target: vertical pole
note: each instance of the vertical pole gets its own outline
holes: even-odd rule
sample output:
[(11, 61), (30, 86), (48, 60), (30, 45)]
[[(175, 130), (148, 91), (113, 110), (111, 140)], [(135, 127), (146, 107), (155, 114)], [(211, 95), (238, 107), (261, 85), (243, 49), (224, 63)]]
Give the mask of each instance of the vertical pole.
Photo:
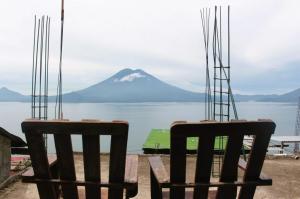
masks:
[(204, 11), (204, 7), (201, 12), (201, 9), (200, 11), (202, 23), (203, 32), (204, 42), (205, 49), (206, 63), (206, 80), (205, 95), (205, 119), (208, 119), (207, 107), (208, 103), (208, 90), (207, 85), (208, 87), (207, 83), (208, 79), (207, 81), (207, 65), (208, 59), (207, 55), (206, 42), (206, 35), (204, 18), (205, 14)]
[(214, 68), (214, 97), (213, 114), (214, 112), (213, 117), (214, 121), (216, 118), (216, 74), (217, 76), (216, 69), (216, 40), (217, 26), (216, 28), (217, 24), (217, 15), (216, 17), (217, 11), (217, 6), (215, 6), (215, 14), (214, 25), (213, 42), (213, 52)]
[(36, 14), (34, 17), (34, 30), (33, 47), (33, 53), (32, 70), (32, 77), (31, 94), (31, 118), (34, 118), (34, 102), (33, 104), (34, 100), (34, 81), (35, 65), (35, 52), (36, 48), (35, 50), (36, 40)]
[(40, 29), (40, 18), (38, 21), (38, 27), (36, 41), (36, 50), (35, 54), (36, 52), (35, 59), (34, 74), (33, 93), (33, 118), (37, 117), (35, 116), (36, 110), (35, 111), (36, 107), (36, 90), (37, 74), (37, 67), (38, 61), (39, 45)]
[(207, 28), (206, 26), (207, 33), (207, 45), (206, 43), (207, 49), (207, 68), (208, 84), (208, 119), (211, 120), (211, 104), (212, 102), (211, 97), (211, 93), (210, 78), (209, 67), (208, 63), (209, 64), (208, 60), (209, 60), (208, 54), (209, 48), (209, 32), (210, 16), (210, 8), (209, 8), (207, 16)]
[(61, 17), (61, 33), (60, 50), (60, 54), (59, 71), (59, 94), (58, 113), (58, 119), (63, 119), (62, 110), (62, 58), (63, 42), (63, 34), (64, 18), (64, 0), (62, 0)]
[(209, 65), (208, 67), (209, 59), (208, 54), (209, 36), (209, 27), (210, 9), (205, 8), (207, 9), (204, 9), (200, 10), (202, 26), (203, 35), (205, 48), (206, 66), (206, 79), (205, 98), (205, 119), (210, 120), (211, 118), (211, 91), (210, 84)]
[[(296, 120), (295, 131), (295, 135), (298, 136), (300, 135), (300, 98), (299, 96), (298, 103), (297, 113)], [(299, 143), (295, 143), (294, 153), (295, 152), (299, 152)]]
[(48, 16), (46, 16), (45, 34), (45, 43), (44, 60), (44, 68), (45, 66), (44, 73), (44, 90), (43, 97), (44, 95), (43, 99), (44, 103), (43, 101), (44, 106), (43, 113), (43, 117), (46, 121), (46, 91), (47, 87), (46, 83), (47, 79), (47, 56), (48, 44), (47, 40), (48, 42)]
[(227, 75), (228, 73), (228, 77), (227, 80), (228, 78), (227, 93), (228, 93), (227, 96), (227, 102), (228, 106), (227, 108), (228, 116), (227, 120), (229, 121), (230, 117), (230, 92), (229, 88), (230, 84), (230, 6), (228, 6), (228, 34), (227, 32), (228, 40), (228, 71)]
[(46, 69), (47, 67), (46, 86), (46, 106), (47, 104), (46, 111), (46, 116), (47, 118), (45, 119), (48, 119), (47, 115), (48, 117), (48, 85), (49, 81), (48, 77), (49, 69), (49, 56), (50, 44), (49, 40), (50, 42), (50, 22), (51, 20), (49, 16), (48, 25), (48, 33), (47, 44), (48, 42), (47, 49), (47, 62)]
[(220, 115), (219, 120), (222, 121), (223, 121), (223, 96), (222, 79), (223, 79), (221, 63), (222, 65), (222, 27), (221, 22), (222, 24), (221, 16), (222, 12), (221, 9), (221, 5), (219, 8), (219, 43), (219, 68), (219, 78), (220, 94), (220, 101), (219, 99), (220, 105), (219, 103), (220, 109)]
[(41, 22), (41, 36), (40, 40), (41, 42), (40, 59), (39, 80), (39, 118), (40, 120), (42, 116), (41, 114), (41, 110), (42, 104), (41, 106), (42, 100), (42, 74), (43, 58), (43, 52), (44, 36), (44, 17), (43, 15)]

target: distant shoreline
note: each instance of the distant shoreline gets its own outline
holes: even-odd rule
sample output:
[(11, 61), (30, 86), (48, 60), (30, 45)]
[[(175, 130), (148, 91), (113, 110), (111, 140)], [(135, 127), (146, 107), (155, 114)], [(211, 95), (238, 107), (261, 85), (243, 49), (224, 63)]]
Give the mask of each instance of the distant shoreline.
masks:
[[(63, 103), (74, 104), (95, 104), (99, 103), (108, 104), (123, 104), (121, 103), (128, 104), (136, 104), (141, 103), (139, 104), (148, 103), (206, 103), (203, 101), (135, 101), (137, 102), (131, 101), (132, 102), (122, 101), (114, 102), (114, 101), (96, 102), (83, 101), (81, 102), (63, 101)], [(234, 101), (237, 103), (252, 103), (250, 102), (257, 103), (268, 103), (287, 104), (297, 104), (297, 102), (295, 101), (256, 101), (251, 100), (247, 101)], [(31, 101), (27, 100), (25, 101), (0, 101), (0, 103), (14, 102), (19, 103), (31, 103)], [(48, 103), (56, 104), (55, 103), (55, 101), (48, 101)]]

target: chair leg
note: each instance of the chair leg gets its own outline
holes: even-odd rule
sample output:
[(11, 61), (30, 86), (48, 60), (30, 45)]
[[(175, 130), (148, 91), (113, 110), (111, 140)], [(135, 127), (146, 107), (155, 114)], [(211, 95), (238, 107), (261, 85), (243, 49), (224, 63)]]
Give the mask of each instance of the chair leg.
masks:
[[(58, 165), (56, 164), (54, 165), (50, 168), (51, 174), (53, 178), (57, 179), (59, 178), (59, 174)], [(54, 185), (54, 188), (56, 193), (56, 197), (59, 198), (61, 194), (61, 187), (57, 184), (58, 185)]]
[(151, 198), (154, 199), (162, 199), (162, 189), (159, 184), (159, 183), (156, 178), (152, 170), (153, 169), (150, 169), (150, 173), (151, 185)]
[(37, 187), (40, 199), (56, 199), (58, 198), (56, 193), (55, 188), (53, 185), (54, 184), (46, 183), (37, 183)]
[(132, 187), (127, 189), (126, 190), (126, 199), (131, 198), (136, 196), (138, 192), (138, 185)]

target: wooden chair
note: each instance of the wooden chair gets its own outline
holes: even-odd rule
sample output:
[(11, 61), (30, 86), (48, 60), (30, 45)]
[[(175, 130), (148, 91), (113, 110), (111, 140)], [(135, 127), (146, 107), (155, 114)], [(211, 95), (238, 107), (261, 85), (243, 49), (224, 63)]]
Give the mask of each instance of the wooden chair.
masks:
[[(104, 122), (89, 120), (79, 122), (63, 121), (31, 121), (29, 120), (22, 123), (22, 129), (25, 134), (32, 163), (32, 168), (23, 174), (22, 178), (23, 182), (37, 184), (39, 195), (41, 199), (55, 199), (61, 196), (66, 199), (72, 199), (85, 198), (90, 199), (101, 198), (118, 199), (123, 198), (123, 193), (125, 189), (126, 198), (133, 197), (137, 194), (137, 179), (138, 155), (126, 155), (128, 131), (128, 123), (122, 121)], [(108, 182), (101, 181), (100, 162), (100, 135), (111, 135), (111, 140)], [(82, 135), (84, 172), (84, 180), (76, 180), (74, 161), (71, 136), (71, 135)], [(43, 134), (53, 134), (55, 144), (57, 159), (55, 156), (48, 157), (44, 145)], [(83, 186), (86, 192), (78, 190), (78, 186)]]
[[(171, 126), (171, 140), (170, 163), (170, 175), (168, 174), (160, 157), (149, 157), (151, 181), (151, 198), (155, 199), (166, 198), (176, 199), (191, 198), (197, 199), (208, 198), (228, 199), (237, 197), (237, 187), (240, 187), (238, 198), (244, 199), (253, 198), (255, 192), (256, 186), (262, 185), (263, 186), (272, 184), (272, 180), (267, 177), (261, 171), (271, 135), (274, 133), (275, 125), (271, 120), (259, 120), (255, 121), (210, 122), (190, 123), (183, 122), (175, 123)], [(228, 136), (227, 146), (226, 146), (224, 159), (220, 175), (219, 182), (211, 182), (211, 173), (214, 150), (214, 141), (217, 136)], [(198, 151), (196, 159), (196, 165), (195, 178), (193, 182), (186, 182), (186, 142), (188, 137), (199, 137)], [(247, 163), (240, 158), (244, 135), (254, 135), (252, 148)], [(238, 166), (245, 170), (242, 181), (237, 181)], [(215, 191), (210, 190), (215, 188)]]

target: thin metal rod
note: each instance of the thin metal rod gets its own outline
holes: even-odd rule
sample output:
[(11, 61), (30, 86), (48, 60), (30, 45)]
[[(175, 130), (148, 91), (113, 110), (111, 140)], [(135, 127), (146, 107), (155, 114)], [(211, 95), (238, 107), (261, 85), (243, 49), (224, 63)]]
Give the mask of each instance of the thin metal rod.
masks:
[[(217, 6), (215, 6), (215, 15), (214, 24), (214, 28), (213, 33), (214, 31), (213, 38), (213, 54), (214, 70), (214, 76), (215, 78), (216, 76), (216, 41), (217, 25)], [(214, 112), (213, 117), (214, 121), (216, 118), (215, 119), (216, 113), (216, 103), (215, 105), (216, 101), (216, 79), (214, 78), (214, 99), (213, 114)]]
[(211, 100), (212, 102), (211, 95), (210, 81), (209, 68), (209, 59), (208, 55), (209, 39), (209, 25), (210, 13), (210, 9), (204, 9), (200, 10), (202, 26), (203, 35), (205, 51), (206, 63), (206, 80), (205, 99), (205, 119), (211, 120)]
[[(218, 82), (219, 83), (218, 92), (217, 90), (217, 80), (219, 80), (223, 79), (221, 73), (222, 71), (220, 66), (220, 62), (218, 58), (218, 55), (220, 55), (220, 41), (219, 34), (220, 34), (218, 26), (218, 16), (217, 18), (218, 10), (216, 6), (215, 8), (215, 14), (214, 33), (214, 43), (213, 47), (214, 65), (214, 118), (215, 120), (217, 115), (218, 116), (218, 120), (221, 121), (222, 121), (222, 117), (221, 106), (219, 106), (219, 113), (217, 113), (216, 106), (216, 104), (221, 104), (222, 102), (222, 98), (221, 98), (223, 91), (222, 93), (221, 85), (221, 81)], [(219, 69), (219, 71), (216, 70)], [(216, 75), (219, 74), (219, 76)], [(216, 95), (219, 94), (218, 96)], [(217, 101), (218, 99), (218, 103)]]
[(58, 115), (58, 119), (63, 119), (62, 108), (62, 59), (63, 41), (63, 37), (64, 19), (64, 0), (62, 0), (61, 15), (61, 30), (60, 47), (60, 56), (59, 67), (58, 84)]
[[(204, 9), (200, 10), (200, 13), (202, 25), (203, 35), (204, 43), (206, 58), (206, 63), (207, 61), (207, 53), (206, 38), (206, 34), (204, 17), (203, 14), (204, 16)], [(207, 91), (207, 70), (206, 73), (206, 83), (205, 98), (205, 119), (207, 119), (207, 105), (208, 103), (207, 94), (208, 96)]]
[[(220, 16), (219, 23), (219, 37), (218, 41), (219, 45), (219, 55), (222, 62), (222, 14), (221, 5), (219, 8), (219, 18)], [(223, 86), (222, 81), (219, 81), (220, 91), (220, 103), (221, 103), (219, 107), (220, 109), (220, 119), (218, 120), (223, 121), (223, 104), (222, 106), (223, 98), (223, 92), (222, 94)], [(219, 76), (222, 80), (223, 76), (222, 73), (222, 69), (220, 68), (219, 72)]]
[[(45, 106), (46, 104), (46, 94), (47, 84), (46, 86), (47, 82), (46, 83), (47, 79), (47, 56), (48, 44), (47, 40), (48, 42), (48, 16), (46, 17), (45, 36), (45, 48), (44, 55), (45, 53), (44, 58), (44, 68), (45, 66), (44, 73), (44, 95), (43, 102)], [(44, 112), (43, 114), (45, 118), (46, 115), (46, 108), (44, 108)]]
[(49, 71), (49, 59), (50, 43), (50, 24), (51, 20), (49, 16), (48, 25), (48, 33), (47, 44), (48, 42), (47, 49), (47, 63), (46, 67), (47, 71), (46, 82), (46, 104), (47, 106), (46, 111), (46, 115), (48, 119), (48, 91), (49, 77), (48, 79), (49, 75), (48, 77)]
[(207, 62), (206, 65), (207, 63), (206, 71), (207, 69), (207, 83), (208, 99), (208, 118), (210, 121), (211, 117), (211, 105), (212, 101), (211, 97), (211, 93), (210, 78), (209, 67), (208, 63), (209, 64), (208, 50), (209, 40), (209, 29), (210, 13), (210, 8), (209, 10), (209, 14), (205, 16), (207, 16), (207, 28), (206, 26), (207, 34), (207, 54), (206, 58)]
[[(41, 26), (41, 42), (40, 59), (40, 68), (39, 73), (40, 71), (39, 82), (39, 107), (41, 107), (41, 103), (42, 101), (41, 97), (42, 93), (42, 76), (43, 56), (43, 52), (44, 36), (44, 16), (42, 17)], [(42, 117), (41, 112), (41, 108), (39, 108), (39, 118), (41, 118)]]
[[(228, 10), (227, 14), (228, 18), (227, 29), (228, 30), (227, 35), (228, 36), (227, 43), (228, 50), (227, 51), (228, 59), (227, 57), (228, 65), (228, 69), (227, 67), (228, 75), (228, 83), (229, 81), (228, 85), (230, 85), (230, 6), (228, 6)], [(227, 99), (228, 103), (227, 110), (229, 116), (230, 110), (230, 97), (231, 96), (227, 95)], [(229, 89), (226, 90), (229, 92)], [(228, 119), (229, 121), (229, 118)]]
[(219, 18), (220, 16), (219, 23), (219, 33), (220, 31), (219, 35), (220, 45), (219, 50), (219, 54), (222, 61), (222, 8), (220, 5), (219, 10)]
[[(295, 132), (295, 136), (299, 136), (300, 134), (300, 98), (299, 96), (298, 101), (297, 113), (296, 117)], [(299, 152), (299, 144), (297, 143), (295, 143), (294, 150), (295, 154), (297, 152)]]
[[(34, 77), (34, 83), (33, 96), (35, 96), (36, 96), (36, 85), (37, 79), (36, 81), (37, 77), (37, 69), (38, 59), (39, 47), (40, 27), (40, 18), (38, 21), (38, 30), (36, 40), (36, 51), (35, 62)], [(33, 100), (33, 105), (34, 107), (36, 106), (35, 104), (36, 102), (36, 98), (34, 97)], [(35, 117), (35, 108), (34, 108), (33, 117), (34, 119)]]
[[(33, 54), (32, 69), (32, 78), (31, 93), (32, 94), (31, 101), (31, 106), (33, 106), (33, 102), (34, 98), (33, 99), (34, 93), (34, 79), (35, 63), (35, 52), (36, 48), (35, 50), (36, 45), (35, 47), (36, 43), (36, 14), (34, 17), (34, 31), (33, 46)], [(31, 109), (31, 115), (32, 119), (34, 116), (34, 112), (33, 114), (34, 109)]]

